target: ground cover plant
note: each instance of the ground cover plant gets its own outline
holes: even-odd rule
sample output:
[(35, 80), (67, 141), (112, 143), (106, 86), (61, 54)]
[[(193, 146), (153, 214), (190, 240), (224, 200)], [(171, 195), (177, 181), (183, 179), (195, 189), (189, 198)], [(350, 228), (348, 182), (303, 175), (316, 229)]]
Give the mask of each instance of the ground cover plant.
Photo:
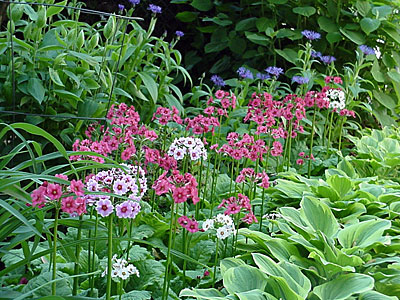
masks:
[[(175, 73), (191, 81), (188, 71), (179, 66), (182, 55), (172, 47), (186, 33), (176, 32), (170, 43), (152, 36), (157, 17), (164, 8), (151, 3), (145, 3), (152, 16), (147, 31), (132, 17), (140, 1), (131, 0), (128, 8), (120, 4), (119, 13), (130, 18), (122, 19), (113, 14), (94, 26), (79, 22), (79, 16), (71, 7), (9, 4), (8, 28), (3, 35), (3, 51), (14, 51), (16, 55), (3, 58), (2, 89), (6, 91), (9, 80), (21, 76), (26, 79), (16, 80), (18, 106), (29, 104), (37, 112), (64, 108), (70, 111), (92, 103), (105, 119), (68, 121), (55, 130), (29, 118), (1, 123), (0, 190), (0, 299), (7, 299), (293, 299), (327, 300), (342, 299), (400, 299), (399, 248), (400, 183), (398, 176), (400, 157), (399, 131), (395, 118), (384, 128), (364, 128), (364, 116), (375, 121), (383, 116), (364, 98), (373, 96), (370, 80), (363, 77), (378, 59), (377, 50), (363, 44), (354, 50), (354, 61), (340, 61), (347, 67), (340, 73), (333, 58), (325, 65), (315, 46), (323, 36), (313, 28), (303, 29), (292, 67), (286, 70), (276, 65), (264, 65), (257, 71), (244, 65), (239, 67), (235, 78), (224, 79), (214, 74), (211, 86), (203, 83), (184, 95), (173, 82)], [(37, 105), (37, 89), (28, 86), (32, 77), (36, 83), (47, 87), (42, 96), (46, 106)], [(33, 59), (41, 47), (48, 47), (41, 63)], [(24, 36), (34, 30), (34, 40)], [(85, 90), (88, 82), (97, 88)], [(18, 67), (8, 66), (11, 59)], [(1, 103), (9, 101), (6, 94)]]

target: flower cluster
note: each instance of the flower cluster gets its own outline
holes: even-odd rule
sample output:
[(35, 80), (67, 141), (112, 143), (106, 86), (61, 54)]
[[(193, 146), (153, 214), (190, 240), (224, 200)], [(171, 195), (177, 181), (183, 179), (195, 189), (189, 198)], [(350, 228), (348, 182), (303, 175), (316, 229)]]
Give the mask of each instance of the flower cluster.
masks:
[(198, 196), (198, 190), (197, 188), (198, 184), (194, 176), (187, 172), (185, 175), (180, 174), (178, 170), (173, 170), (171, 176), (167, 176), (167, 172), (164, 172), (154, 183), (152, 187), (157, 195), (161, 195), (171, 193), (175, 203), (179, 203), (186, 202), (190, 197), (194, 205), (200, 200)]
[(198, 138), (188, 137), (182, 137), (174, 140), (172, 144), (171, 144), (167, 153), (169, 156), (173, 156), (177, 160), (182, 160), (186, 155), (190, 155), (189, 156), (192, 161), (195, 161), (202, 157), (205, 161), (207, 158), (207, 152), (202, 141)]
[(278, 67), (272, 66), (268, 67), (264, 70), (269, 74), (275, 76), (277, 78), (283, 73), (283, 69)]
[(236, 232), (233, 220), (229, 215), (222, 214), (218, 214), (217, 216), (211, 219), (208, 219), (203, 222), (202, 227), (202, 228), (204, 232), (211, 230), (216, 230), (216, 234), (217, 238), (223, 240), (227, 238), (232, 235), (236, 235)]
[(263, 188), (268, 189), (270, 185), (269, 181), (269, 177), (264, 171), (256, 174), (253, 168), (244, 168), (237, 177), (236, 180), (237, 183), (242, 183), (247, 180), (255, 183)]
[(187, 230), (192, 233), (199, 231), (199, 225), (197, 221), (193, 218), (191, 219), (186, 216), (180, 216), (182, 217), (178, 218), (178, 224), (180, 225)]
[(228, 144), (222, 145), (218, 152), (226, 154), (236, 160), (239, 160), (245, 157), (250, 159), (255, 162), (258, 159), (262, 159), (263, 155), (268, 152), (268, 148), (265, 144), (264, 140), (260, 139), (256, 141), (254, 137), (248, 134), (244, 134), (240, 137), (238, 133), (234, 132), (230, 132), (227, 137)]
[(240, 67), (237, 71), (238, 74), (240, 78), (247, 79), (254, 79), (254, 77), (251, 71), (248, 69), (244, 67)]
[(153, 115), (153, 116), (152, 120), (156, 120), (162, 125), (166, 125), (168, 122), (173, 121), (177, 123), (178, 124), (182, 124), (183, 120), (180, 118), (178, 109), (174, 106), (173, 105), (172, 110), (165, 107), (158, 107), (156, 111)]
[[(123, 259), (118, 259), (115, 254), (114, 256), (113, 254), (112, 261), (112, 268), (111, 277), (118, 280), (119, 279), (125, 280), (129, 278), (131, 275), (135, 275), (139, 277), (139, 271), (133, 264), (129, 264), (127, 260)], [(102, 272), (102, 277), (104, 277), (107, 273), (107, 267), (103, 273)]]
[(312, 50), (311, 55), (313, 58), (317, 58), (323, 63), (327, 65), (328, 65), (336, 61), (336, 58), (332, 56), (328, 55), (322, 55), (322, 53), (320, 52), (313, 51)]
[(315, 160), (314, 156), (313, 154), (309, 155), (306, 155), (305, 152), (301, 152), (297, 155), (301, 158), (299, 158), (296, 160), (296, 164), (301, 166), (301, 165), (305, 164), (304, 163), (305, 158), (307, 160), (312, 159), (310, 160)]
[(171, 169), (176, 169), (177, 167), (177, 162), (174, 157), (169, 156), (166, 152), (162, 155), (158, 149), (153, 149), (146, 147), (144, 148), (145, 154), (145, 163), (147, 164), (151, 163), (156, 164), (160, 167), (167, 171)]
[(365, 55), (375, 55), (376, 53), (374, 49), (370, 47), (369, 47), (366, 45), (360, 45), (359, 48)]
[(307, 77), (297, 76), (293, 76), (292, 78), (292, 82), (295, 82), (301, 85), (306, 84), (308, 83), (310, 79)]
[[(34, 190), (31, 194), (32, 202), (32, 206), (41, 208), (45, 206), (49, 202), (57, 203), (57, 202), (61, 204), (61, 210), (73, 216), (77, 216), (86, 213), (86, 201), (84, 197), (84, 185), (81, 180), (71, 180), (69, 185), (63, 184), (51, 183), (44, 181), (40, 187)], [(61, 174), (57, 174), (56, 177), (68, 181), (68, 176)]]
[(246, 223), (251, 224), (254, 222), (258, 222), (252, 210), (250, 199), (246, 196), (240, 193), (239, 192), (237, 197), (232, 196), (227, 199), (223, 199), (218, 208), (222, 208), (222, 207), (226, 208), (224, 214), (227, 215), (239, 214), (243, 209), (246, 213), (245, 217), (241, 219)]
[(340, 109), (340, 110), (345, 108), (346, 102), (345, 104), (345, 99), (346, 99), (344, 91), (340, 89), (329, 89), (326, 93), (326, 95), (329, 99), (330, 100), (329, 105), (329, 107), (335, 110)]
[[(123, 164), (126, 170), (115, 168), (105, 171), (101, 171), (95, 175), (93, 174), (87, 177), (86, 186), (89, 191), (94, 192), (98, 192), (113, 193), (122, 196), (128, 197), (130, 200), (124, 201), (116, 206), (116, 215), (120, 218), (135, 218), (141, 208), (139, 202), (147, 190), (147, 181), (144, 170), (141, 167)], [(85, 196), (89, 205), (96, 203), (96, 211), (103, 217), (107, 217), (113, 212), (114, 206), (108, 195), (95, 195), (94, 194)]]
[[(135, 141), (140, 139), (154, 141), (159, 136), (152, 130), (147, 129), (145, 125), (139, 125), (140, 117), (133, 106), (128, 107), (126, 104), (122, 103), (117, 108), (113, 104), (107, 114), (107, 117), (110, 121), (110, 125), (106, 127), (96, 124), (92, 124), (85, 133), (89, 139), (80, 140), (76, 140), (73, 146), (73, 151), (89, 151), (101, 154), (106, 157), (111, 155), (115, 156), (120, 155), (121, 159), (126, 161), (132, 158), (136, 153)], [(101, 157), (90, 155), (77, 155), (71, 156), (71, 160), (77, 160), (90, 159), (100, 163), (104, 163), (104, 159)], [(95, 132), (98, 127), (100, 132)]]

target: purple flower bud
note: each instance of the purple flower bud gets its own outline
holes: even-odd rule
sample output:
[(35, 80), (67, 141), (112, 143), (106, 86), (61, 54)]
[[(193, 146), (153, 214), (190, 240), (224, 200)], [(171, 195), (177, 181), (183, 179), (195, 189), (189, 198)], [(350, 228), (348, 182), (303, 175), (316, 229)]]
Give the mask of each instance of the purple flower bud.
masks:
[(303, 84), (307, 84), (309, 82), (309, 78), (300, 76), (293, 76), (292, 78), (292, 82), (295, 82), (301, 85)]
[(269, 79), (270, 77), (270, 75), (269, 74), (261, 73), (257, 73), (256, 76), (256, 78), (263, 80)]
[(176, 31), (175, 33), (177, 37), (183, 37), (184, 35), (185, 34), (181, 31)]
[(309, 40), (314, 40), (319, 39), (321, 38), (321, 34), (317, 32), (309, 30), (305, 30), (301, 32), (304, 37), (305, 37)]
[(159, 6), (153, 4), (149, 4), (148, 10), (149, 10), (155, 14), (160, 14), (162, 12), (162, 8)]
[(215, 85), (221, 87), (225, 86), (226, 84), (224, 80), (219, 76), (217, 75), (213, 75), (212, 77), (211, 75), (211, 80), (214, 84)]
[(140, 0), (129, 0), (129, 2), (133, 5), (138, 5), (140, 2)]
[(329, 64), (330, 64), (335, 61), (336, 61), (336, 58), (332, 56), (321, 56), (320, 59), (323, 63), (328, 65)]
[(244, 67), (240, 67), (237, 71), (237, 72), (239, 76), (239, 77), (247, 79), (254, 79), (252, 72)]
[(118, 4), (118, 7), (119, 11), (123, 11), (125, 7), (124, 5), (120, 4)]
[(266, 68), (265, 71), (270, 74), (273, 75), (278, 78), (280, 74), (284, 73), (283, 72), (283, 69), (278, 67), (274, 67), (273, 66)]
[(359, 48), (365, 55), (376, 55), (375, 50), (373, 48), (369, 47), (366, 45), (360, 45)]

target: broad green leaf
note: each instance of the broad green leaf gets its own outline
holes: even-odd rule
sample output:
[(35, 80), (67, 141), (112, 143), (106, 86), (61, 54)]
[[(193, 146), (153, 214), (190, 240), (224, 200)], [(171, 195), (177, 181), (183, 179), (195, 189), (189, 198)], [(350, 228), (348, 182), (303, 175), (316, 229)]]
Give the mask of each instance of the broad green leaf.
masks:
[(193, 22), (197, 17), (198, 14), (194, 12), (186, 11), (182, 12), (180, 12), (176, 14), (176, 18), (181, 21), (187, 23)]
[(158, 86), (154, 79), (148, 73), (140, 72), (138, 74), (142, 80), (152, 99), (154, 104), (157, 103), (158, 95)]
[(329, 33), (332, 32), (337, 32), (338, 30), (338, 28), (336, 24), (333, 20), (328, 18), (325, 16), (320, 16), (318, 19), (318, 24), (322, 30)]
[(373, 92), (374, 97), (375, 97), (381, 104), (390, 109), (394, 109), (397, 105), (396, 102), (391, 96), (379, 91), (375, 90)]
[(361, 16), (365, 17), (371, 9), (371, 3), (369, 1), (365, 1), (357, 0), (356, 4), (355, 5), (357, 9), (357, 10), (361, 15)]
[(381, 72), (379, 64), (376, 58), (375, 58), (371, 69), (371, 73), (376, 81), (380, 82), (384, 82), (385, 80), (384, 74)]
[(67, 4), (67, 0), (64, 0), (64, 1), (56, 3), (55, 4), (60, 6), (61, 7), (55, 6), (50, 6), (47, 10), (47, 14), (46, 12), (47, 17), (50, 17), (59, 13), (63, 10), (65, 5)]
[(257, 18), (253, 17), (252, 18), (248, 18), (240, 21), (236, 24), (235, 29), (237, 31), (244, 31), (253, 29), (256, 25), (256, 22)]
[(140, 291), (135, 290), (131, 291), (122, 295), (121, 299), (124, 300), (150, 300), (151, 298), (151, 293), (148, 291)]
[(328, 238), (332, 238), (337, 232), (339, 228), (339, 225), (330, 208), (325, 204), (319, 200), (313, 197), (309, 196), (304, 196), (302, 200), (300, 205), (302, 210), (308, 221), (315, 231), (320, 231), (324, 233)]
[(356, 44), (359, 45), (365, 44), (365, 38), (363, 34), (359, 32), (352, 31), (344, 29), (341, 28), (340, 31), (343, 35)]
[(64, 85), (59, 76), (58, 72), (52, 68), (49, 68), (49, 74), (52, 81), (57, 85), (64, 87)]
[(37, 100), (39, 104), (41, 104), (45, 98), (45, 90), (42, 84), (41, 80), (40, 80), (37, 78), (30, 78), (28, 82), (28, 93), (32, 96)]
[(198, 10), (203, 11), (208, 11), (212, 9), (213, 5), (214, 4), (210, 1), (212, 0), (193, 0), (191, 4), (192, 6)]
[(223, 277), (223, 282), (224, 286), (229, 293), (230, 294), (249, 291), (256, 289), (264, 290), (267, 284), (266, 277), (259, 269), (247, 265), (243, 265), (237, 267), (229, 268), (225, 273)]
[(57, 96), (59, 96), (61, 100), (68, 100), (71, 105), (75, 108), (76, 108), (78, 103), (84, 100), (82, 100), (82, 99), (73, 93), (69, 91), (65, 90), (58, 90), (60, 89), (54, 90), (54, 92)]
[(374, 285), (374, 280), (372, 277), (362, 274), (354, 273), (352, 274), (348, 274), (342, 275), (333, 280), (318, 286), (313, 289), (313, 292), (321, 299), (328, 300), (342, 300), (346, 299), (352, 295), (358, 293), (366, 292), (372, 289)]
[(243, 38), (237, 37), (233, 37), (235, 38), (229, 39), (229, 44), (228, 44), (231, 51), (238, 54), (242, 54), (246, 49), (246, 42)]
[(235, 295), (241, 300), (278, 300), (275, 297), (260, 290), (253, 290), (244, 292), (236, 293)]
[[(259, 253), (252, 253), (254, 261), (261, 271), (274, 278), (278, 283), (284, 290), (286, 285), (290, 288), (291, 292), (295, 294), (303, 299), (305, 299), (311, 289), (311, 282), (306, 276), (302, 274), (300, 270), (297, 266), (287, 262), (283, 262), (278, 264), (276, 263), (269, 257)], [(280, 284), (284, 281), (285, 285)]]
[(390, 78), (397, 83), (400, 83), (400, 73), (395, 69), (391, 69), (393, 70), (388, 71), (388, 73), (387, 73)]
[(308, 6), (305, 6), (301, 7), (296, 7), (292, 9), (293, 12), (297, 14), (299, 14), (306, 17), (309, 17), (316, 13), (316, 9), (314, 7)]
[(378, 29), (381, 23), (379, 20), (365, 17), (360, 21), (361, 29), (368, 35), (372, 32)]
[(388, 27), (382, 27), (383, 31), (390, 37), (399, 45), (400, 45), (400, 35), (398, 31), (398, 30)]
[(327, 183), (333, 188), (334, 188), (337, 193), (338, 193), (339, 197), (343, 198), (346, 194), (352, 190), (352, 184), (350, 179), (337, 175), (333, 175), (327, 179)]
[(246, 265), (245, 262), (240, 259), (234, 258), (230, 257), (232, 258), (227, 258), (223, 259), (220, 263), (220, 268), (222, 276), (224, 276), (224, 273), (229, 269), (233, 267), (237, 267), (241, 265)]
[(393, 296), (388, 296), (383, 294), (376, 291), (367, 291), (369, 292), (362, 293), (359, 297), (358, 299), (361, 300), (398, 300), (398, 298)]
[(376, 242), (381, 241), (383, 232), (391, 227), (391, 222), (387, 220), (379, 219), (375, 220), (371, 220), (365, 221), (348, 226), (343, 229), (339, 232), (338, 237), (340, 244), (345, 248), (351, 248), (355, 247), (360, 248), (364, 248), (369, 246)]
[(250, 40), (252, 42), (256, 44), (263, 45), (263, 46), (267, 46), (269, 43), (269, 39), (265, 34), (261, 34), (249, 32), (246, 31), (245, 34), (246, 38)]
[(331, 44), (333, 44), (337, 42), (342, 40), (343, 39), (341, 34), (338, 32), (329, 32), (326, 36), (327, 41)]
[(194, 297), (197, 299), (221, 300), (226, 300), (225, 295), (216, 289), (212, 288), (208, 289), (194, 289), (192, 290), (185, 288), (180, 293), (179, 297)]
[(339, 169), (346, 173), (346, 175), (353, 179), (357, 177), (357, 176), (356, 172), (354, 168), (347, 158), (345, 158), (341, 160), (341, 161), (338, 165), (338, 169)]
[(288, 61), (294, 64), (295, 64), (298, 58), (297, 52), (294, 50), (290, 48), (286, 48), (282, 50), (278, 49), (275, 49), (276, 54), (277, 53)]

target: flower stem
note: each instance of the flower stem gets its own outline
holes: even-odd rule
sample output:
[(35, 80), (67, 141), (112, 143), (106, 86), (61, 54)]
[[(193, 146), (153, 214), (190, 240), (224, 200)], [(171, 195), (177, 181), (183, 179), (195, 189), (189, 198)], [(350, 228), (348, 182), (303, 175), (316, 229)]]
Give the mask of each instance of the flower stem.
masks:
[(111, 298), (111, 288), (112, 280), (111, 276), (112, 270), (112, 263), (113, 249), (112, 245), (113, 241), (113, 214), (110, 214), (108, 221), (108, 242), (107, 271), (107, 275), (106, 296), (106, 300), (110, 300)]
[(328, 159), (329, 155), (329, 152), (331, 140), (332, 133), (331, 135), (332, 127), (333, 120), (334, 112), (334, 111), (331, 112), (331, 117), (329, 122), (328, 137), (328, 141), (326, 151), (326, 156)]
[(213, 280), (212, 286), (214, 287), (215, 286), (216, 274), (217, 270), (218, 256), (219, 240), (217, 237), (216, 245), (216, 249), (214, 265)]
[(313, 146), (314, 132), (316, 130), (314, 130), (316, 115), (316, 107), (317, 107), (314, 103), (314, 111), (312, 124), (311, 133), (310, 149), (308, 165), (308, 178), (310, 178), (311, 172), (311, 166)]
[[(95, 268), (95, 264), (96, 250), (97, 242), (95, 238), (93, 245), (92, 261), (88, 263), (91, 263), (92, 267), (91, 269), (94, 270)], [(90, 280), (90, 293), (91, 297), (93, 294), (94, 288), (94, 284), (95, 278), (94, 280), (94, 275), (91, 275)], [(98, 228), (98, 224), (99, 218), (97, 213), (96, 212), (95, 226), (94, 237), (96, 238), (97, 236)]]
[(170, 230), (168, 243), (167, 258), (166, 262), (164, 280), (162, 294), (162, 300), (167, 299), (168, 297), (167, 284), (169, 280), (168, 279), (169, 271), (169, 267), (171, 255), (172, 240), (173, 232), (173, 223), (175, 215), (174, 214), (174, 201), (172, 201), (171, 208), (171, 209)]
[[(80, 243), (76, 245), (75, 253), (75, 257), (76, 259), (74, 267), (74, 275), (78, 275), (79, 271), (79, 261), (81, 249)], [(73, 284), (73, 288), (72, 295), (75, 296), (77, 295), (79, 279), (78, 277), (74, 277)], [(79, 219), (79, 223), (77, 235), (77, 240), (79, 240), (81, 239), (82, 231), (82, 216), (80, 216)]]
[[(52, 276), (52, 280), (55, 280), (57, 273), (56, 275), (57, 270), (56, 266), (57, 246), (57, 236), (58, 232), (57, 231), (58, 225), (59, 213), (60, 209), (57, 207), (56, 209), (54, 223), (53, 242), (53, 253), (52, 260), (53, 265)], [(52, 285), (52, 295), (55, 296), (56, 294), (56, 282), (53, 282)]]

